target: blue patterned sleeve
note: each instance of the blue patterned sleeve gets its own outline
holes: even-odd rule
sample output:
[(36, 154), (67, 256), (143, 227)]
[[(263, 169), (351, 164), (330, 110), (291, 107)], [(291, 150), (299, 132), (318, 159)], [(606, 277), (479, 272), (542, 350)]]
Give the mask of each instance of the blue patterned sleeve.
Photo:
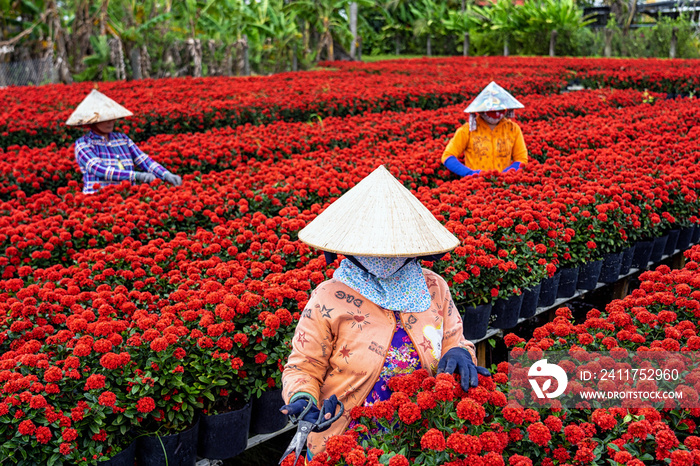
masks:
[(141, 169), (142, 171), (150, 173), (154, 175), (160, 179), (164, 179), (165, 174), (168, 172), (165, 168), (155, 161), (142, 151), (138, 147), (131, 139), (126, 136), (124, 136), (128, 141), (128, 147), (135, 166)]
[(132, 182), (135, 180), (133, 171), (123, 170), (102, 164), (101, 159), (93, 150), (91, 146), (83, 141), (78, 140), (75, 146), (75, 150), (76, 160), (82, 171), (100, 180), (109, 181), (117, 181), (128, 180)]

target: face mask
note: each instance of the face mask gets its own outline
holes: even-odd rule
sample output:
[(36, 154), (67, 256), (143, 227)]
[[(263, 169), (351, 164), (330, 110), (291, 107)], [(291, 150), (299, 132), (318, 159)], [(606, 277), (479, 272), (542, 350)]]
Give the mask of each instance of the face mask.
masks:
[(355, 256), (358, 262), (364, 266), (371, 274), (378, 278), (388, 278), (397, 272), (406, 262), (407, 258), (405, 257), (387, 257), (365, 256)]
[(484, 112), (480, 114), (483, 119), (488, 123), (494, 125), (498, 123), (505, 115), (505, 110), (498, 111), (494, 111)]

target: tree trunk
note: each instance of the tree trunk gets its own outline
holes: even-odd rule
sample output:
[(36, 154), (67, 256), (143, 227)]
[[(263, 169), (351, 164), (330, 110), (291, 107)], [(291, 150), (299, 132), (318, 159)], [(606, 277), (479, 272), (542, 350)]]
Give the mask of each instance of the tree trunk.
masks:
[(92, 23), (89, 12), (89, 1), (85, 0), (81, 0), (76, 7), (76, 14), (73, 23), (73, 32), (68, 37), (68, 49), (74, 58), (73, 63), (75, 72), (78, 73), (84, 70), (85, 66), (83, 60), (84, 57), (89, 54), (90, 46), (90, 37), (92, 33)]
[(141, 71), (142, 69), (141, 58), (141, 54), (140, 50), (137, 46), (133, 46), (130, 52), (130, 57), (132, 72), (132, 80), (138, 80), (142, 79), (142, 75)]
[(150, 57), (147, 46), (144, 44), (140, 46), (141, 52), (141, 71), (143, 79), (148, 79), (151, 77), (152, 67)]
[(231, 44), (227, 44), (225, 49), (224, 68), (224, 72), (226, 76), (233, 76), (233, 49), (232, 51), (233, 45)]
[(358, 6), (356, 2), (351, 2), (349, 6), (349, 14), (350, 30), (352, 34), (352, 42), (350, 48), (350, 55), (353, 60), (356, 59), (357, 39), (357, 24)]
[(628, 5), (628, 16), (624, 26), (623, 33), (625, 35), (627, 35), (634, 19), (636, 12), (636, 6), (637, 0), (629, 0)]
[(100, 27), (99, 31), (101, 36), (106, 35), (106, 22), (107, 12), (109, 1), (110, 0), (102, 0), (102, 3), (100, 11)]
[(53, 51), (53, 44), (55, 43), (56, 56), (55, 57), (54, 66), (55, 72), (60, 82), (67, 84), (71, 84), (73, 80), (67, 64), (67, 55), (64, 34), (63, 30), (61, 26), (56, 5), (53, 1), (51, 4), (47, 5), (47, 8), (51, 8), (51, 12), (47, 18), (50, 25), (53, 37), (50, 46)]
[(108, 42), (110, 50), (110, 61), (113, 65), (115, 69), (116, 80), (126, 80), (126, 71), (124, 57), (124, 53), (121, 41), (119, 37), (113, 36), (115, 37), (110, 38)]
[(236, 43), (237, 70), (237, 74), (246, 76), (250, 76), (250, 70), (248, 50), (248, 46), (247, 35), (243, 34), (241, 38)]
[(395, 55), (399, 55), (400, 51), (400, 38), (398, 32), (397, 33), (395, 36)]
[(208, 71), (207, 76), (216, 76), (221, 75), (216, 64), (216, 42), (212, 39), (207, 40), (207, 46), (209, 51), (208, 56), (207, 65), (208, 63)]
[(310, 23), (305, 20), (304, 23), (302, 40), (303, 44), (303, 48), (302, 55), (305, 60), (311, 51), (309, 47), (310, 41)]
[(427, 49), (427, 56), (431, 56), (432, 55), (431, 44), (431, 36), (429, 33), (427, 36), (427, 41), (426, 45)]
[(291, 61), (292, 65), (292, 71), (298, 71), (298, 67), (297, 50), (297, 44), (295, 43), (293, 47), (292, 53), (292, 57)]
[(172, 77), (176, 77), (176, 66), (173, 57), (172, 43), (165, 46), (163, 62), (164, 73), (168, 73)]
[(605, 39), (604, 56), (608, 58), (612, 56), (612, 46), (613, 30), (609, 28), (604, 28)]
[(669, 57), (672, 59), (676, 58), (677, 38), (678, 27), (674, 26), (672, 29), (672, 32), (670, 42), (670, 48)]
[(202, 77), (202, 53), (201, 40), (199, 39), (189, 38), (187, 41), (188, 50), (193, 61), (193, 70), (192, 75), (197, 78)]
[(470, 40), (470, 36), (468, 32), (464, 34), (463, 47), (463, 56), (468, 58), (469, 54)]
[(504, 46), (503, 55), (505, 56), (509, 56), (509, 38), (507, 34), (504, 38)]
[(558, 34), (556, 30), (552, 30), (550, 34), (549, 53), (550, 58), (555, 56), (555, 46), (557, 34)]

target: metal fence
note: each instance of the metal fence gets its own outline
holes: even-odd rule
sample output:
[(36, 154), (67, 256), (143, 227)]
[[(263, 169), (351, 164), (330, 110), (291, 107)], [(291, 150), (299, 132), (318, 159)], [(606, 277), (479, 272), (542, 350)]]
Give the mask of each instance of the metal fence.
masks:
[(0, 62), (0, 87), (11, 86), (37, 85), (57, 82), (57, 75), (51, 57), (47, 58), (13, 62)]

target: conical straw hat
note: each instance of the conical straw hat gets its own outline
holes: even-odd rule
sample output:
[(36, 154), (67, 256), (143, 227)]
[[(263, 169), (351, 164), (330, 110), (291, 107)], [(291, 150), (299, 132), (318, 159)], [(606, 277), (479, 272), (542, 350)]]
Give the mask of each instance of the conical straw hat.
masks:
[(514, 109), (523, 108), (525, 107), (509, 93), (493, 81), (480, 92), (480, 93), (465, 110), (465, 113), (474, 113), (492, 111)]
[(310, 246), (325, 251), (349, 255), (396, 257), (410, 257), (434, 254), (450, 251), (459, 245), (459, 240), (443, 226), (423, 204), (391, 174), (384, 166), (380, 166), (337, 200), (298, 233), (299, 239)]
[(89, 95), (82, 101), (74, 111), (66, 122), (66, 125), (73, 126), (87, 125), (116, 119), (131, 116), (134, 114), (116, 102), (95, 89), (93, 89)]

